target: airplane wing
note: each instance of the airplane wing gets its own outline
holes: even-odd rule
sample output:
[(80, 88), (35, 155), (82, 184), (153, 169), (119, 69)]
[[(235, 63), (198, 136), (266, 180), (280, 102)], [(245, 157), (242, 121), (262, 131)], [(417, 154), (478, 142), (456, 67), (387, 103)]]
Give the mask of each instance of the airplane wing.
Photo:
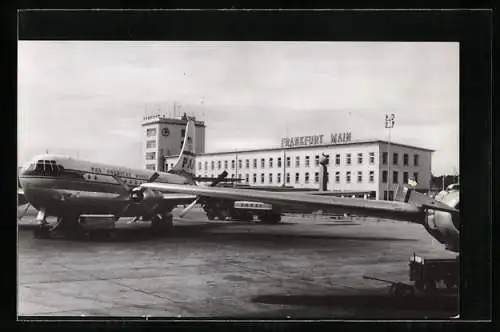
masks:
[[(424, 217), (424, 205), (393, 201), (367, 200), (363, 199), (313, 195), (300, 193), (271, 192), (267, 191), (227, 188), (198, 186), (190, 185), (184, 185), (157, 183), (145, 183), (140, 186), (146, 188), (164, 193), (175, 193), (223, 199), (238, 200), (256, 201), (273, 204), (279, 206), (301, 206), (343, 213), (347, 211), (354, 214), (367, 216), (388, 218), (411, 221), (421, 223)], [(434, 206), (438, 209), (442, 208), (448, 210), (452, 209), (449, 207)]]

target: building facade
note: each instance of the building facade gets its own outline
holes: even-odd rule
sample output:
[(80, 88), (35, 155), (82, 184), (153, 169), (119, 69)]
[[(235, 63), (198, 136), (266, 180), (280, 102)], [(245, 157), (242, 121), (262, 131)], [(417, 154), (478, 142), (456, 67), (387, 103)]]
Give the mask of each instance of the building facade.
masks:
[[(349, 141), (331, 144), (323, 144), (323, 137), (315, 138), (311, 135), (304, 146), (292, 146), (286, 142), (282, 142), (282, 148), (278, 148), (210, 153), (199, 153), (196, 158), (196, 176), (214, 178), (225, 170), (229, 173), (228, 177), (241, 179), (241, 183), (256, 187), (263, 186), (288, 186), (296, 188), (306, 188), (317, 189), (319, 185), (321, 168), (319, 164), (322, 154), (329, 155), (329, 164), (327, 168), (327, 190), (351, 192), (364, 192), (367, 198), (392, 200), (397, 185), (407, 184), (409, 180), (414, 180), (417, 184), (415, 188), (420, 191), (428, 191), (430, 187), (431, 173), (431, 158), (433, 150), (381, 140), (368, 140), (351, 142), (349, 134)], [(165, 159), (165, 169), (171, 168), (177, 157), (172, 156)]]
[[(142, 124), (142, 134), (144, 165), (146, 169), (165, 171), (164, 166), (164, 158), (173, 155), (178, 155), (182, 148), (187, 123), (187, 119), (186, 115), (179, 118), (166, 118), (158, 114), (153, 116), (144, 116)], [(205, 151), (205, 125), (203, 121), (195, 121), (195, 150), (197, 154), (203, 154)]]

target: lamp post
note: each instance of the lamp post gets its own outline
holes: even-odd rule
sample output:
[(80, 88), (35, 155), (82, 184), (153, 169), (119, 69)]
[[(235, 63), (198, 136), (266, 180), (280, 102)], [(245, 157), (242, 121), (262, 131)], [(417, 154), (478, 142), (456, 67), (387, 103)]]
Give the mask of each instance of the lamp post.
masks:
[(395, 120), (395, 115), (396, 114), (392, 113), (390, 114), (386, 114), (385, 117), (385, 128), (388, 129), (388, 156), (387, 160), (388, 164), (387, 185), (387, 200), (391, 199), (390, 198), (390, 190), (389, 192), (390, 187), (389, 183), (390, 183), (391, 176), (390, 172), (391, 162), (390, 154), (391, 154), (390, 150), (391, 138), (391, 130), (394, 126)]

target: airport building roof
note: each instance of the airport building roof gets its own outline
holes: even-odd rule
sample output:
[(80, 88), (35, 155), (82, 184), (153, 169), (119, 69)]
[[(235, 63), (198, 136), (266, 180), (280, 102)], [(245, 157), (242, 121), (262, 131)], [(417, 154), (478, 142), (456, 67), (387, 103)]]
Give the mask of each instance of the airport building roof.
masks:
[[(368, 144), (374, 144), (378, 143), (383, 144), (389, 144), (392, 146), (397, 146), (426, 151), (433, 152), (436, 150), (406, 144), (383, 140), (377, 139), (366, 139), (364, 140), (359, 140), (342, 143), (332, 144), (327, 144), (313, 145), (290, 147), (275, 147), (271, 148), (251, 149), (240, 150), (230, 151), (210, 152), (198, 154), (200, 156), (208, 156), (221, 155), (233, 153), (261, 152), (275, 151), (292, 150), (306, 149), (313, 148), (331, 148), (341, 146), (353, 145)], [(174, 157), (178, 157), (178, 155), (172, 155), (168, 158)]]

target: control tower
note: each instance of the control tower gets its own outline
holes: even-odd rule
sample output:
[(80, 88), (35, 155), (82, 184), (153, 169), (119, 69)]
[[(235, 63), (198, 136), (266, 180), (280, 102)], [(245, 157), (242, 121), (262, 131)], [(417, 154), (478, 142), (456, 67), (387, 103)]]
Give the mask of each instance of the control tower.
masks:
[[(186, 126), (188, 121), (186, 113), (182, 116), (177, 118), (168, 118), (160, 113), (151, 115), (144, 115), (142, 124), (143, 130), (142, 130), (144, 158), (144, 167), (151, 170), (166, 171), (163, 160), (166, 156), (179, 155), (181, 150), (184, 139)], [(195, 150), (196, 154), (205, 152), (205, 122), (195, 120)]]

